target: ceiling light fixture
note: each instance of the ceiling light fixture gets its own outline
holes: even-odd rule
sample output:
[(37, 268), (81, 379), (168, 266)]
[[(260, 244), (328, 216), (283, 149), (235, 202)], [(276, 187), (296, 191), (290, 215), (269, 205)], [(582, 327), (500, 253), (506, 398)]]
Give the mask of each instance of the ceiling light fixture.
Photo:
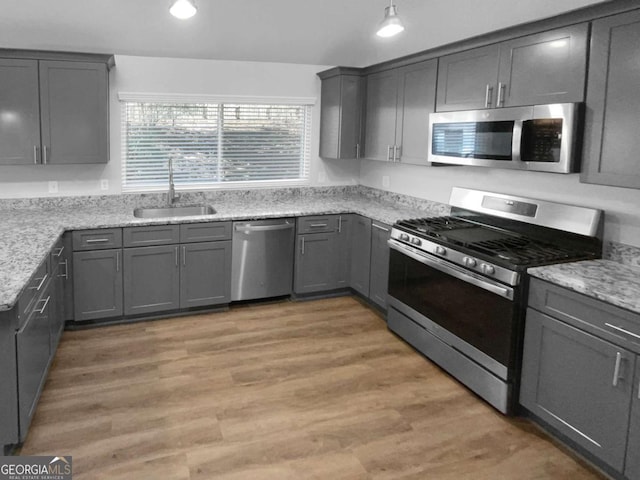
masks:
[(196, 14), (197, 8), (194, 0), (176, 0), (172, 5), (169, 10), (171, 14), (175, 17), (179, 19), (186, 19), (190, 18)]
[(397, 9), (392, 0), (390, 0), (390, 5), (385, 8), (385, 16), (376, 34), (381, 37), (391, 37), (403, 31), (404, 31), (404, 27), (397, 13)]

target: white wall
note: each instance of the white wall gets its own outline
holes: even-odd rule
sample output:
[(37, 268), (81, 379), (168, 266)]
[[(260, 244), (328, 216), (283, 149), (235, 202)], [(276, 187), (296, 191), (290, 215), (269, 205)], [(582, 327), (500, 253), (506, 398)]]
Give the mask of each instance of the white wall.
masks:
[[(579, 174), (568, 175), (472, 167), (426, 167), (361, 160), (360, 184), (432, 200), (448, 204), (451, 187), (457, 186), (508, 194), (512, 194), (576, 205), (603, 209), (605, 213), (605, 239), (640, 246), (640, 190), (584, 184), (579, 183)], [(383, 187), (384, 177), (388, 177), (389, 187)]]
[[(257, 62), (245, 62), (124, 56), (116, 56), (116, 67), (110, 72), (110, 162), (105, 165), (52, 165), (0, 166), (0, 198), (105, 194), (116, 194), (121, 192), (121, 156), (119, 92), (275, 97), (312, 97), (317, 99), (312, 116), (311, 173), (311, 185), (320, 185), (357, 183), (359, 170), (358, 162), (326, 162), (317, 157), (320, 119), (320, 82), (316, 73), (329, 67), (314, 65), (303, 65)], [(58, 181), (59, 193), (48, 193), (48, 181)], [(109, 188), (106, 192), (100, 189), (100, 179), (108, 180)]]

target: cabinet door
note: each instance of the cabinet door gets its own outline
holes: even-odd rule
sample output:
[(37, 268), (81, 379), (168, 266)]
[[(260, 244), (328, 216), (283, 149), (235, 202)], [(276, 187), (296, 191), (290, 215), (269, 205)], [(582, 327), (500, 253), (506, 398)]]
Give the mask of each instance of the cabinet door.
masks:
[(362, 80), (361, 76), (345, 75), (339, 75), (322, 80), (321, 99), (320, 150), (320, 157), (335, 159), (350, 159), (357, 158), (360, 150), (361, 117), (362, 107)]
[(398, 73), (398, 103), (396, 129), (396, 143), (398, 148), (397, 159), (403, 163), (422, 165), (428, 164), (429, 139), (429, 114), (435, 111), (435, 104), (437, 73), (437, 61), (436, 59), (401, 68)]
[(520, 401), (527, 409), (618, 471), (622, 471), (624, 460), (630, 409), (633, 355), (621, 348), (533, 310), (529, 309), (527, 313), (524, 346)]
[(629, 431), (626, 455), (625, 470), (625, 476), (630, 479), (636, 479), (640, 478), (640, 357), (636, 356), (635, 379), (632, 388), (632, 392), (633, 396)]
[(367, 79), (367, 91), (365, 133), (365, 158), (375, 160), (389, 161), (391, 148), (395, 145), (397, 96), (397, 70), (390, 70), (369, 75)]
[(38, 85), (38, 65), (36, 60), (26, 60), (0, 59), (0, 105), (3, 113), (0, 117), (0, 165), (23, 164), (32, 164), (40, 162), (39, 150), (40, 144), (39, 90)]
[(499, 62), (499, 45), (495, 44), (450, 55), (439, 58), (436, 111), (447, 111), (491, 108), (496, 106), (496, 90)]
[(353, 224), (351, 255), (351, 288), (365, 297), (369, 298), (370, 276), (371, 238), (371, 227), (372, 223), (370, 219), (362, 216), (356, 215)]
[(124, 315), (130, 315), (143, 314), (178, 309), (180, 305), (180, 286), (179, 249), (178, 245), (143, 247), (124, 249), (123, 253), (124, 291)]
[(336, 270), (335, 266), (336, 258), (336, 232), (304, 235), (297, 235), (298, 247), (296, 251), (295, 274), (295, 293), (302, 294), (331, 290), (336, 288)]
[(40, 92), (43, 163), (60, 164), (102, 163), (108, 162), (108, 76), (106, 64), (100, 63), (90, 63), (55, 61), (40, 61)]
[(231, 241), (220, 241), (218, 242), (192, 243), (181, 246), (180, 299), (180, 307), (185, 308), (230, 303), (231, 271)]
[(495, 106), (512, 106), (577, 102), (582, 102), (584, 98), (587, 58), (588, 24), (584, 23), (564, 28), (523, 37), (502, 43), (500, 47), (499, 91), (500, 104)]
[(73, 253), (74, 316), (76, 321), (82, 321), (121, 316), (123, 312), (123, 280), (121, 268), (121, 260), (122, 250), (117, 249), (113, 250), (102, 250), (78, 252)]
[(0, 312), (0, 365), (2, 365), (0, 372), (0, 405), (3, 405), (0, 409), (0, 446), (19, 443), (19, 422), (18, 397), (16, 356), (16, 335), (15, 324), (18, 320), (18, 306), (12, 310)]
[(386, 309), (387, 305), (388, 277), (389, 271), (389, 247), (387, 243), (390, 237), (391, 226), (378, 222), (373, 222), (371, 234), (371, 261), (370, 284), (370, 292), (369, 296), (372, 301), (384, 309)]
[(640, 159), (637, 154), (640, 149), (640, 115), (640, 70), (638, 66), (638, 57), (640, 53), (640, 11), (634, 11), (593, 21), (588, 84), (584, 152), (584, 159), (581, 182), (627, 187), (640, 188)]
[(19, 412), (19, 419), (20, 441), (24, 441), (44, 383), (50, 356), (50, 326), (49, 319), (52, 307), (51, 298), (51, 291), (45, 291), (41, 300), (37, 302), (32, 313), (21, 328), (16, 334), (16, 342)]
[(334, 255), (335, 259), (336, 275), (335, 274), (336, 284), (336, 288), (348, 288), (350, 284), (351, 267), (350, 264), (353, 215), (340, 215), (338, 219), (338, 228), (336, 234), (336, 243)]

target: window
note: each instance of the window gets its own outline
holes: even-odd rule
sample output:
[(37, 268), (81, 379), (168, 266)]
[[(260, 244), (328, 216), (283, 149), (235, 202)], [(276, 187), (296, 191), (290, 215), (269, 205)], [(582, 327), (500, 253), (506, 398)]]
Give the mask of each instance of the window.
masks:
[(277, 104), (206, 102), (201, 103), (164, 101), (135, 101), (123, 100), (122, 104), (123, 160), (123, 191), (163, 190), (168, 184), (168, 163), (172, 160), (175, 185), (180, 188), (204, 188), (223, 185), (248, 185), (301, 184), (309, 179), (311, 104)]

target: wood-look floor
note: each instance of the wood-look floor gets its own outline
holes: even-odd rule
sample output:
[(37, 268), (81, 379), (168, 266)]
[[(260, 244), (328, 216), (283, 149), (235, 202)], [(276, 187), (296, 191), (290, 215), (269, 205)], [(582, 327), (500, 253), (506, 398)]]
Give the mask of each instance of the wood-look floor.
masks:
[(298, 303), (288, 302), (239, 307), (227, 312), (65, 333), (21, 455), (72, 455), (76, 479), (430, 479), (596, 479), (600, 476), (561, 450), (527, 421), (503, 417), (391, 333), (381, 318), (354, 298), (346, 297)]

